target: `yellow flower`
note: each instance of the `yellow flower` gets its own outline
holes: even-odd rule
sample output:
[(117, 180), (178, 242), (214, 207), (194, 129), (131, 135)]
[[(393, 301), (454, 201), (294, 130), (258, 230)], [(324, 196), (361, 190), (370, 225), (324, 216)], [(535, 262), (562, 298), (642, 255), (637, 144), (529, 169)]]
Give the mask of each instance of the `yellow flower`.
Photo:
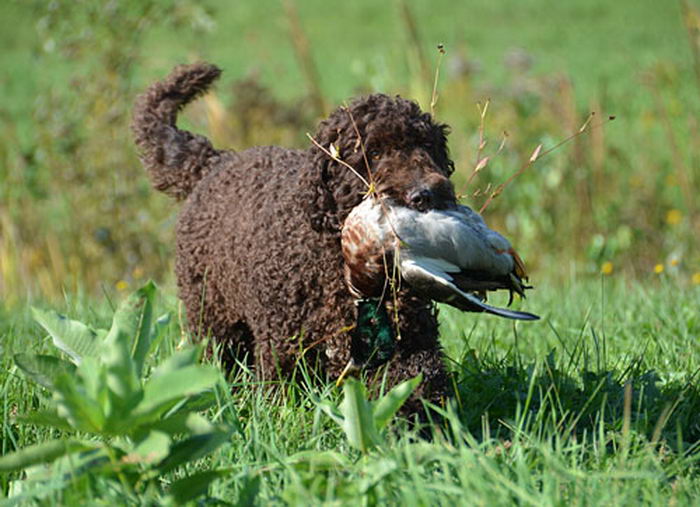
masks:
[(664, 270), (664, 265), (659, 263), (654, 266), (654, 272), (657, 274), (661, 274)]
[(127, 281), (123, 280), (119, 280), (115, 285), (117, 290), (119, 291), (123, 291), (129, 288), (129, 284)]
[(695, 272), (692, 276), (692, 283), (695, 285), (700, 285), (700, 272)]
[(671, 266), (675, 267), (679, 265), (680, 264), (680, 260), (677, 258), (672, 258), (670, 262)]
[(612, 263), (613, 262), (607, 261), (602, 264), (601, 269), (601, 273), (604, 275), (608, 275), (612, 274), (614, 267)]
[(670, 225), (676, 225), (680, 223), (683, 217), (681, 211), (677, 209), (672, 209), (667, 212), (666, 217), (666, 223)]

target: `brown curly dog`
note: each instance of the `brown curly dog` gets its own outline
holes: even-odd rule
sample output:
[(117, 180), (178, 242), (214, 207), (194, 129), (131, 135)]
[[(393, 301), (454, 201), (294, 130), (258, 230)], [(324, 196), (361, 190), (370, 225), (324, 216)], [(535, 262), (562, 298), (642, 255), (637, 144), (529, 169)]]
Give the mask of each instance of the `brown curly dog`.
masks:
[[(205, 335), (209, 333), (223, 348), (222, 360), (229, 369), (246, 357), (263, 379), (289, 375), (302, 355), (335, 379), (351, 357), (348, 331), (357, 318), (355, 302), (344, 282), (340, 230), (345, 218), (368, 190), (364, 182), (348, 168), (312, 143), (306, 151), (275, 147), (257, 147), (240, 152), (215, 149), (206, 138), (176, 128), (177, 111), (204, 92), (221, 73), (216, 66), (200, 63), (176, 68), (168, 78), (151, 86), (137, 101), (132, 126), (141, 159), (156, 189), (185, 202), (178, 220), (176, 271), (180, 297), (186, 307), (190, 329)], [(412, 101), (374, 93), (335, 110), (318, 128), (313, 138), (321, 147), (337, 149), (338, 157), (376, 185), (378, 191), (418, 210), (447, 207), (456, 201), (449, 177), (454, 169), (446, 146), (447, 126), (436, 122)], [(422, 299), (405, 287), (385, 303), (398, 318), (400, 337), (394, 357), (386, 366), (389, 386), (422, 373), (424, 381), (406, 407), (407, 412), (420, 411), (420, 397), (437, 402), (450, 390), (438, 340), (437, 310), (432, 302)]]

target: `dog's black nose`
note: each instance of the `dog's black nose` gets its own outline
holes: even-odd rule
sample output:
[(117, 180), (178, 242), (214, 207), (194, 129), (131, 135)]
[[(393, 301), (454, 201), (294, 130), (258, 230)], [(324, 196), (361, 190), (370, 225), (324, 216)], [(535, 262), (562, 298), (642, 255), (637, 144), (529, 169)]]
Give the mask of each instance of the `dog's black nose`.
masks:
[(432, 207), (432, 204), (434, 199), (434, 195), (432, 191), (426, 188), (421, 188), (423, 189), (416, 190), (409, 193), (408, 197), (409, 205), (415, 209), (419, 211), (424, 211)]

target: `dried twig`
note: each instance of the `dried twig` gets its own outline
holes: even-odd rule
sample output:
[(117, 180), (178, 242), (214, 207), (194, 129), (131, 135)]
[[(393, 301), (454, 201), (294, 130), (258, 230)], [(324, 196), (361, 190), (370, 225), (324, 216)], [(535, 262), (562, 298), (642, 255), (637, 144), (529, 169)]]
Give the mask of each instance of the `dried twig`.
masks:
[(320, 78), (310, 48), (310, 44), (301, 23), (297, 8), (294, 0), (284, 0), (283, 4), (289, 24), (291, 41), (309, 90), (317, 115), (325, 117), (328, 109), (320, 86)]
[(488, 165), (488, 163), (501, 153), (505, 146), (508, 136), (507, 132), (503, 131), (503, 136), (496, 152), (491, 155), (483, 156), (483, 151), (487, 144), (487, 140), (485, 136), (485, 121), (490, 102), (488, 98), (482, 108), (481, 102), (477, 103), (477, 108), (479, 111), (480, 122), (478, 131), (479, 137), (474, 165), (474, 168), (462, 188), (458, 195), (459, 198), (463, 197), (467, 189), (476, 175)]
[(437, 47), (439, 53), (438, 60), (436, 67), (430, 106), (430, 112), (431, 116), (434, 116), (434, 109), (438, 99), (437, 87), (438, 85), (440, 67), (445, 54), (444, 46), (441, 42)]
[(355, 169), (351, 165), (339, 158), (339, 154), (337, 152), (333, 153), (316, 141), (311, 134), (307, 133), (307, 136), (311, 141), (314, 145), (320, 149), (333, 160), (336, 161), (354, 173), (363, 183), (370, 191), (372, 187), (369, 182)]
[(498, 185), (494, 191), (490, 195), (479, 211), (482, 214), (495, 197), (501, 194), (508, 184), (520, 175), (535, 162), (586, 132), (595, 128), (601, 127), (605, 124), (615, 119), (615, 116), (611, 116), (597, 124), (592, 124), (592, 120), (596, 112), (592, 112), (588, 116), (578, 131), (564, 139), (552, 147), (542, 151), (542, 144), (538, 145), (526, 162), (502, 184)]

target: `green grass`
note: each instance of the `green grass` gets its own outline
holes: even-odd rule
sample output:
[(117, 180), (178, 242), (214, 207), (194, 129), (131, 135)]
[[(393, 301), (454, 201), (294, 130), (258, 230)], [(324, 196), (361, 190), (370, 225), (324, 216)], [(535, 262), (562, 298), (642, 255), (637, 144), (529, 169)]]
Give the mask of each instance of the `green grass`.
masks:
[[(527, 262), (536, 288), (523, 307), (545, 317), (538, 323), (523, 326), (443, 308), (441, 329), (446, 358), (458, 384), (443, 426), (430, 428), (434, 439), (426, 441), (403, 421), (395, 421), (386, 449), (362, 455), (350, 447), (342, 432), (318, 410), (309, 393), (335, 400), (341, 395), (329, 383), (310, 387), (300, 378), (275, 390), (262, 389), (242, 370), (210, 416), (240, 428), (228, 445), (195, 467), (229, 470), (210, 490), (211, 497), (239, 503), (436, 504), (530, 504), (534, 505), (691, 504), (700, 494), (697, 463), (700, 353), (700, 253), (697, 248), (700, 137), (697, 116), (700, 100), (692, 62), (700, 47), (689, 44), (680, 3), (631, 0), (406, 2), (420, 34), (416, 40), (407, 27), (400, 2), (355, 1), (338, 4), (297, 0), (296, 7), (318, 76), (316, 85), (329, 106), (368, 90), (402, 94), (428, 105), (438, 41), (448, 50), (441, 72), (437, 117), (453, 126), (450, 141), (458, 190), (475, 164), (479, 122), (475, 104), (492, 99), (485, 127), (490, 154), (506, 129), (510, 136), (505, 150), (478, 176), (465, 201), (477, 207), (486, 199), (473, 191), (505, 181), (540, 143), (549, 148), (578, 129), (591, 109), (618, 119), (583, 136), (533, 165), (487, 209), (487, 221), (512, 239)], [(138, 92), (180, 62), (206, 58), (226, 69), (214, 96), (221, 101), (224, 117), (215, 121), (201, 102), (187, 110), (182, 124), (214, 137), (217, 145), (239, 149), (258, 143), (306, 146), (320, 114), (309, 106), (310, 85), (301, 69), (282, 2), (157, 2), (124, 0), (106, 3), (0, 1), (0, 63), (5, 71), (0, 78), (0, 373), (3, 453), (56, 436), (52, 431), (17, 424), (11, 416), (45, 406), (47, 394), (24, 378), (10, 360), (14, 353), (52, 350), (27, 310), (30, 303), (53, 308), (97, 326), (105, 327), (123, 290), (151, 276), (164, 283), (167, 300), (160, 305), (178, 314), (172, 280), (173, 224), (177, 206), (152, 190), (138, 162), (128, 131), (129, 111)], [(68, 491), (48, 493), (47, 503), (124, 502), (124, 492), (95, 478)], [(180, 344), (181, 330), (174, 322), (153, 363)], [(504, 63), (513, 48), (523, 48), (533, 65), (525, 71)], [(0, 490), (6, 494), (12, 476), (1, 476)], [(158, 493), (149, 490), (142, 500), (158, 502)], [(250, 75), (259, 88), (238, 82)]]
[[(413, 11), (424, 45), (423, 50), (433, 59), (432, 49), (439, 42), (445, 43), (450, 55), (463, 54), (480, 62), (483, 79), (492, 83), (505, 81), (508, 71), (503, 62), (505, 54), (513, 48), (523, 48), (533, 56), (535, 73), (563, 72), (572, 76), (584, 95), (594, 95), (600, 86), (611, 86), (613, 95), (629, 97), (630, 87), (638, 83), (639, 73), (651, 64), (666, 60), (682, 65), (684, 76), (692, 80), (690, 53), (681, 24), (680, 3), (648, 0), (610, 3), (603, 0), (575, 1), (560, 3), (550, 0), (459, 2), (441, 0), (432, 2), (407, 2)], [(144, 68), (140, 71), (142, 84), (160, 76), (175, 63), (198, 56), (218, 62), (232, 79), (257, 70), (265, 83), (287, 99), (299, 98), (301, 77), (289, 39), (287, 22), (283, 2), (272, 0), (234, 3), (208, 0), (202, 10), (184, 2), (178, 14), (179, 25), (173, 29), (166, 20), (158, 20), (142, 45)], [(297, 7), (321, 73), (322, 87), (333, 101), (343, 100), (368, 85), (368, 77), (381, 91), (392, 92), (412, 77), (406, 51), (407, 37), (398, 1), (376, 3), (367, 0), (330, 6), (320, 0), (297, 1)], [(33, 25), (49, 11), (43, 2), (9, 1), (2, 5), (4, 40), (10, 50), (3, 55), (9, 64), (22, 66), (22, 56), (28, 56), (31, 42), (40, 42), (32, 33)], [(45, 81), (57, 69), (50, 67), (27, 75), (9, 74), (7, 82)]]
[[(399, 419), (394, 422), (387, 447), (362, 455), (349, 446), (341, 431), (316, 408), (310, 394), (337, 401), (340, 393), (329, 383), (308, 385), (301, 370), (296, 381), (272, 390), (258, 386), (249, 373), (240, 370), (210, 416), (239, 429), (227, 444), (195, 468), (222, 468), (228, 472), (211, 487), (209, 496), (235, 502), (254, 497), (258, 504), (278, 503), (401, 504), (414, 505), (455, 504), (505, 505), (515, 502), (529, 505), (688, 504), (700, 493), (696, 453), (700, 435), (696, 421), (700, 398), (695, 382), (700, 365), (700, 321), (696, 312), (700, 299), (700, 290), (681, 292), (673, 280), (662, 280), (643, 289), (612, 278), (572, 284), (570, 291), (540, 286), (527, 302), (527, 308), (545, 316), (541, 322), (513, 327), (509, 322), (442, 309), (443, 342), (458, 383), (458, 396), (450, 402), (445, 423), (431, 428), (432, 440), (425, 439)], [(3, 452), (50, 437), (45, 431), (13, 423), (11, 414), (28, 412), (44, 405), (42, 391), (17, 372), (10, 359), (13, 353), (50, 350), (38, 326), (30, 323), (27, 311), (2, 317), (3, 356), (0, 383), (3, 387), (2, 428)], [(96, 475), (91, 485), (79, 483), (72, 489), (50, 493), (51, 502), (90, 501), (100, 497), (120, 501), (119, 487), (106, 487)], [(72, 300), (59, 309), (93, 324), (104, 326), (111, 312), (108, 305)], [(182, 340), (179, 328), (172, 324), (160, 350), (171, 350)], [(159, 305), (175, 312), (172, 300)], [(152, 490), (142, 500), (156, 499)], [(6, 491), (8, 476), (0, 483)], [(163, 477), (166, 485), (176, 477)]]

